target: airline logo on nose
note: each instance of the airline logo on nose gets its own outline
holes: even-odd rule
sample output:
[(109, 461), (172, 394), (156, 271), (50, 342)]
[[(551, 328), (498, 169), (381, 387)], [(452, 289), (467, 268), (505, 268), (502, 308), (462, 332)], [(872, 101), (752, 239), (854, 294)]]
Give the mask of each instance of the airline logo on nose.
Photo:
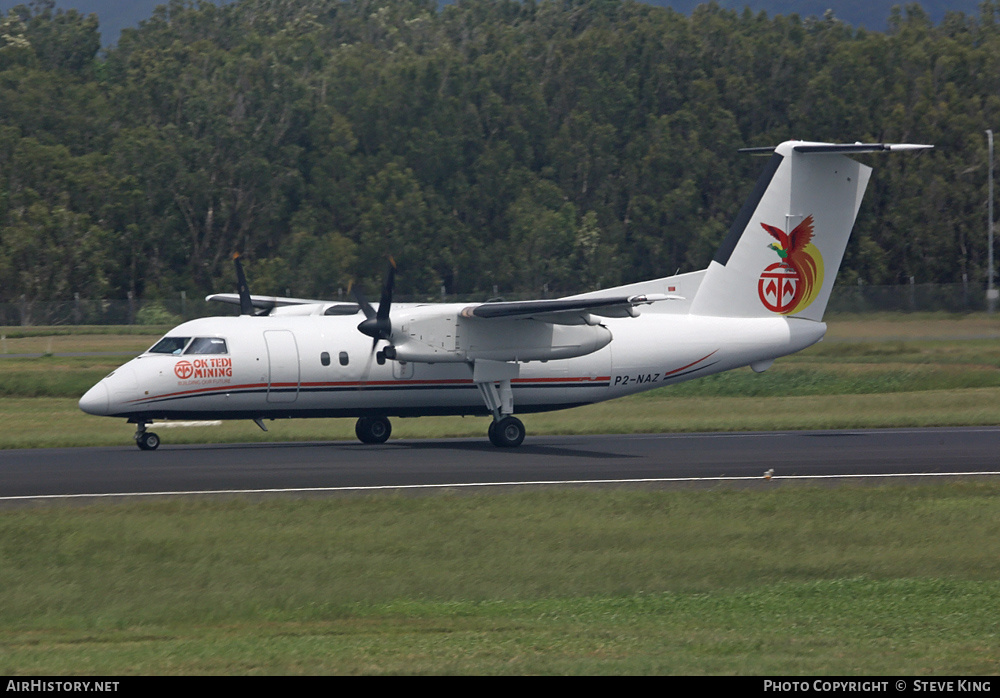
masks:
[(197, 359), (193, 361), (182, 360), (177, 363), (174, 368), (175, 375), (182, 380), (208, 378), (230, 378), (232, 374), (232, 360), (228, 357), (219, 358)]

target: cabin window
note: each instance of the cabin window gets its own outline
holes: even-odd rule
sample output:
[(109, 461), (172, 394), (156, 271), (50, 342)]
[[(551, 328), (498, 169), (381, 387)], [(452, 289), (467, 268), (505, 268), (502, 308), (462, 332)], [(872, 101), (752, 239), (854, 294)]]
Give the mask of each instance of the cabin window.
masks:
[(190, 337), (178, 337), (166, 336), (156, 343), (153, 347), (149, 349), (149, 353), (172, 354), (177, 355), (181, 354), (184, 348), (190, 340)]
[(349, 362), (349, 357), (347, 352), (341, 351), (339, 354), (339, 363), (343, 366), (347, 366)]
[(220, 338), (198, 337), (192, 341), (184, 353), (187, 354), (224, 354), (228, 353), (225, 339)]
[(329, 366), (331, 362), (330, 355), (328, 352), (322, 352), (320, 356), (320, 361), (323, 366)]

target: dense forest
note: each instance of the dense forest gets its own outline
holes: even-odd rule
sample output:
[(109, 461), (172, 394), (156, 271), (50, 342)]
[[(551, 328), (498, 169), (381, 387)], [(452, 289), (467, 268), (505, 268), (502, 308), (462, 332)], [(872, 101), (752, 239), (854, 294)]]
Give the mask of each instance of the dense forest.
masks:
[[(903, 0), (715, 0), (719, 6), (740, 12), (747, 6), (753, 13), (764, 11), (770, 15), (798, 13), (801, 17), (822, 16), (829, 10), (838, 18), (854, 26), (879, 31), (886, 31), (891, 8), (895, 5), (902, 4)], [(93, 13), (99, 17), (102, 46), (116, 45), (122, 29), (138, 26), (139, 22), (150, 17), (158, 5), (164, 4), (165, 0), (54, 0), (56, 8), (67, 10), (74, 9), (85, 15)], [(920, 5), (936, 24), (949, 12), (960, 11), (973, 14), (978, 13), (979, 0), (920, 0)], [(706, 0), (638, 0), (644, 3), (673, 9), (687, 15)], [(0, 0), (0, 11), (5, 13), (16, 5), (27, 4), (28, 0)], [(454, 0), (437, 0), (438, 7), (454, 3)], [(218, 5), (229, 3), (234, 0), (209, 0)]]
[(840, 276), (847, 283), (986, 281), (987, 128), (1000, 127), (1000, 0), (983, 2), (978, 17), (953, 12), (936, 25), (917, 4), (894, 9), (886, 33), (858, 30), (835, 19), (734, 12), (709, 3), (687, 16), (668, 9), (621, 0), (465, 0), (441, 7), (432, 0), (237, 0), (224, 6), (174, 0), (102, 52), (96, 19), (37, 0), (0, 16), (0, 301), (114, 297), (158, 298), (182, 290), (192, 294), (233, 288), (231, 255), (243, 254), (256, 292), (330, 298), (353, 279), (374, 289), (391, 253), (398, 262), (400, 294), (566, 293), (705, 267), (752, 186), (764, 160), (736, 153), (743, 146), (773, 145), (788, 138), (839, 141), (905, 141), (934, 143), (936, 150), (913, 157), (861, 156), (877, 167)]

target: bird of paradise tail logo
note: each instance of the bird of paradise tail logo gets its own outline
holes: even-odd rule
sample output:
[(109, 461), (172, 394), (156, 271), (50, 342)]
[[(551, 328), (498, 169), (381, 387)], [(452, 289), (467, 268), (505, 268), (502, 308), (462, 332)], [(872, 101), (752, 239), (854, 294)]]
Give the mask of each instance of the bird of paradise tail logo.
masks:
[(813, 216), (809, 215), (788, 234), (777, 227), (762, 223), (762, 227), (777, 241), (767, 246), (778, 254), (779, 260), (765, 268), (758, 281), (758, 294), (763, 305), (772, 312), (788, 315), (802, 311), (815, 300), (823, 283), (824, 266), (820, 252), (811, 242), (814, 232)]

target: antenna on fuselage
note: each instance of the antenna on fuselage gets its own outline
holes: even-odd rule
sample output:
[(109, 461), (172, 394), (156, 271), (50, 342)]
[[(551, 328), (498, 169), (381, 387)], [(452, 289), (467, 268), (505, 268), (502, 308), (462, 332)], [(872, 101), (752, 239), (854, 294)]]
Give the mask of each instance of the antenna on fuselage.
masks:
[(251, 299), (249, 288), (241, 262), (239, 258), (239, 253), (234, 253), (233, 258), (235, 266), (237, 279), (237, 287), (240, 303), (240, 315), (255, 315)]

